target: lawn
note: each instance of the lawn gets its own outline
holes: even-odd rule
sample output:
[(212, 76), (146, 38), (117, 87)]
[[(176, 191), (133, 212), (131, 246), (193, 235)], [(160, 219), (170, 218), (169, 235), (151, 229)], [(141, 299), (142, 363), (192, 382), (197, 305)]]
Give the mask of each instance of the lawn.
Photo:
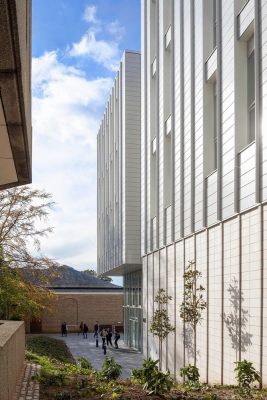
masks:
[[(147, 386), (147, 390), (144, 390), (140, 370), (136, 370), (135, 379), (120, 379), (120, 366), (111, 358), (107, 358), (102, 370), (97, 372), (93, 370), (88, 360), (81, 358), (76, 365), (67, 347), (63, 341), (50, 338), (43, 336), (32, 336), (27, 339), (27, 347), (26, 358), (27, 362), (35, 362), (41, 364), (41, 371), (37, 378), (40, 383), (40, 400), (88, 400), (105, 399), (139, 400), (143, 399), (152, 400), (197, 400), (237, 400), (246, 398), (248, 399), (263, 400), (267, 400), (267, 390), (260, 391), (254, 388), (250, 394), (241, 393), (239, 387), (209, 387), (205, 384), (190, 388), (185, 386), (179, 386), (175, 385), (170, 389), (169, 382), (172, 381), (171, 377), (160, 372), (152, 361), (148, 362), (146, 371), (151, 371), (145, 376), (149, 376), (150, 382)], [(158, 387), (159, 382), (163, 383), (162, 387), (166, 389), (156, 394), (148, 395), (148, 392)]]

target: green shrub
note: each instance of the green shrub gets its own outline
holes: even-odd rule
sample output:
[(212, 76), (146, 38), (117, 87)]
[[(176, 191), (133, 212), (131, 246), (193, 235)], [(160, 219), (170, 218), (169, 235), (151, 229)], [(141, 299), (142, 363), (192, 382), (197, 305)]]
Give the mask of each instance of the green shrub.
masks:
[(114, 380), (120, 377), (121, 376), (122, 368), (120, 364), (116, 363), (116, 362), (113, 357), (109, 356), (111, 357), (106, 357), (106, 358), (103, 364), (102, 368), (100, 372), (100, 377), (105, 380)]
[(199, 376), (199, 371), (197, 367), (190, 364), (187, 364), (189, 365), (183, 368), (180, 368), (180, 376), (184, 378), (186, 381), (186, 385), (192, 388), (197, 387), (200, 385), (199, 380), (200, 374)]
[(217, 394), (213, 393), (210, 393), (206, 394), (203, 398), (203, 400), (217, 400), (218, 398)]
[(55, 400), (71, 400), (71, 396), (70, 393), (66, 392), (68, 391), (64, 391), (62, 392), (56, 393), (55, 396)]
[(148, 391), (148, 394), (159, 394), (163, 392), (171, 389), (174, 383), (169, 371), (165, 372), (160, 371), (157, 365), (159, 360), (154, 361), (150, 358), (144, 360), (142, 369), (132, 369), (131, 373), (131, 377), (143, 385), (144, 390)]
[(40, 373), (39, 373), (37, 377), (38, 381), (42, 383), (47, 386), (63, 386), (65, 383), (65, 374), (64, 374), (61, 372), (52, 370), (44, 369), (42, 368)]
[(261, 382), (261, 378), (259, 373), (253, 366), (252, 362), (246, 361), (248, 360), (242, 360), (244, 361), (239, 361), (235, 362), (236, 366), (235, 370), (236, 374), (236, 378), (239, 385), (245, 392), (250, 393), (251, 385), (254, 383), (252, 382), (256, 382), (260, 383)]
[(92, 370), (93, 368), (91, 363), (84, 357), (78, 357), (78, 366), (83, 369)]

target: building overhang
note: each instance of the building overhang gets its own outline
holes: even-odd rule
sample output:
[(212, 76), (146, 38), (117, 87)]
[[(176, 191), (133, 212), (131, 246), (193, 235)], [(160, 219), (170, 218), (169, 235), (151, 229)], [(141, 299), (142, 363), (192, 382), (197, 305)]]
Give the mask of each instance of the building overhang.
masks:
[(142, 269), (142, 264), (123, 264), (104, 272), (101, 272), (101, 275), (108, 276), (122, 276), (128, 273), (140, 270)]
[(0, 47), (1, 51), (0, 64), (0, 190), (14, 186), (30, 183), (31, 177), (31, 83), (31, 0), (0, 0)]

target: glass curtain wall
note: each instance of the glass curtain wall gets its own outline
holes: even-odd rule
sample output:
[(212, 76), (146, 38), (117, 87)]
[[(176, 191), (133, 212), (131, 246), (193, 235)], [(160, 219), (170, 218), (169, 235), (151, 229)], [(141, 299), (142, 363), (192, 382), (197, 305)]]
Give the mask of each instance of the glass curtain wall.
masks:
[(127, 274), (124, 277), (124, 340), (127, 345), (132, 348), (136, 349), (140, 351), (142, 350), (142, 285), (142, 270), (138, 270)]

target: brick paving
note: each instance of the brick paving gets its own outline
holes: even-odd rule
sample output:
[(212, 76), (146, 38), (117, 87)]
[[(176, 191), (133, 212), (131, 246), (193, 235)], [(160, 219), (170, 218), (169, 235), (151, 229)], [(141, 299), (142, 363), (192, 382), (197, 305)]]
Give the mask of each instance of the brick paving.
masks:
[(39, 400), (39, 383), (36, 381), (32, 380), (32, 378), (35, 374), (39, 372), (40, 368), (40, 366), (36, 364), (26, 364), (25, 366), (24, 373), (17, 387), (16, 392), (14, 398), (14, 400)]

